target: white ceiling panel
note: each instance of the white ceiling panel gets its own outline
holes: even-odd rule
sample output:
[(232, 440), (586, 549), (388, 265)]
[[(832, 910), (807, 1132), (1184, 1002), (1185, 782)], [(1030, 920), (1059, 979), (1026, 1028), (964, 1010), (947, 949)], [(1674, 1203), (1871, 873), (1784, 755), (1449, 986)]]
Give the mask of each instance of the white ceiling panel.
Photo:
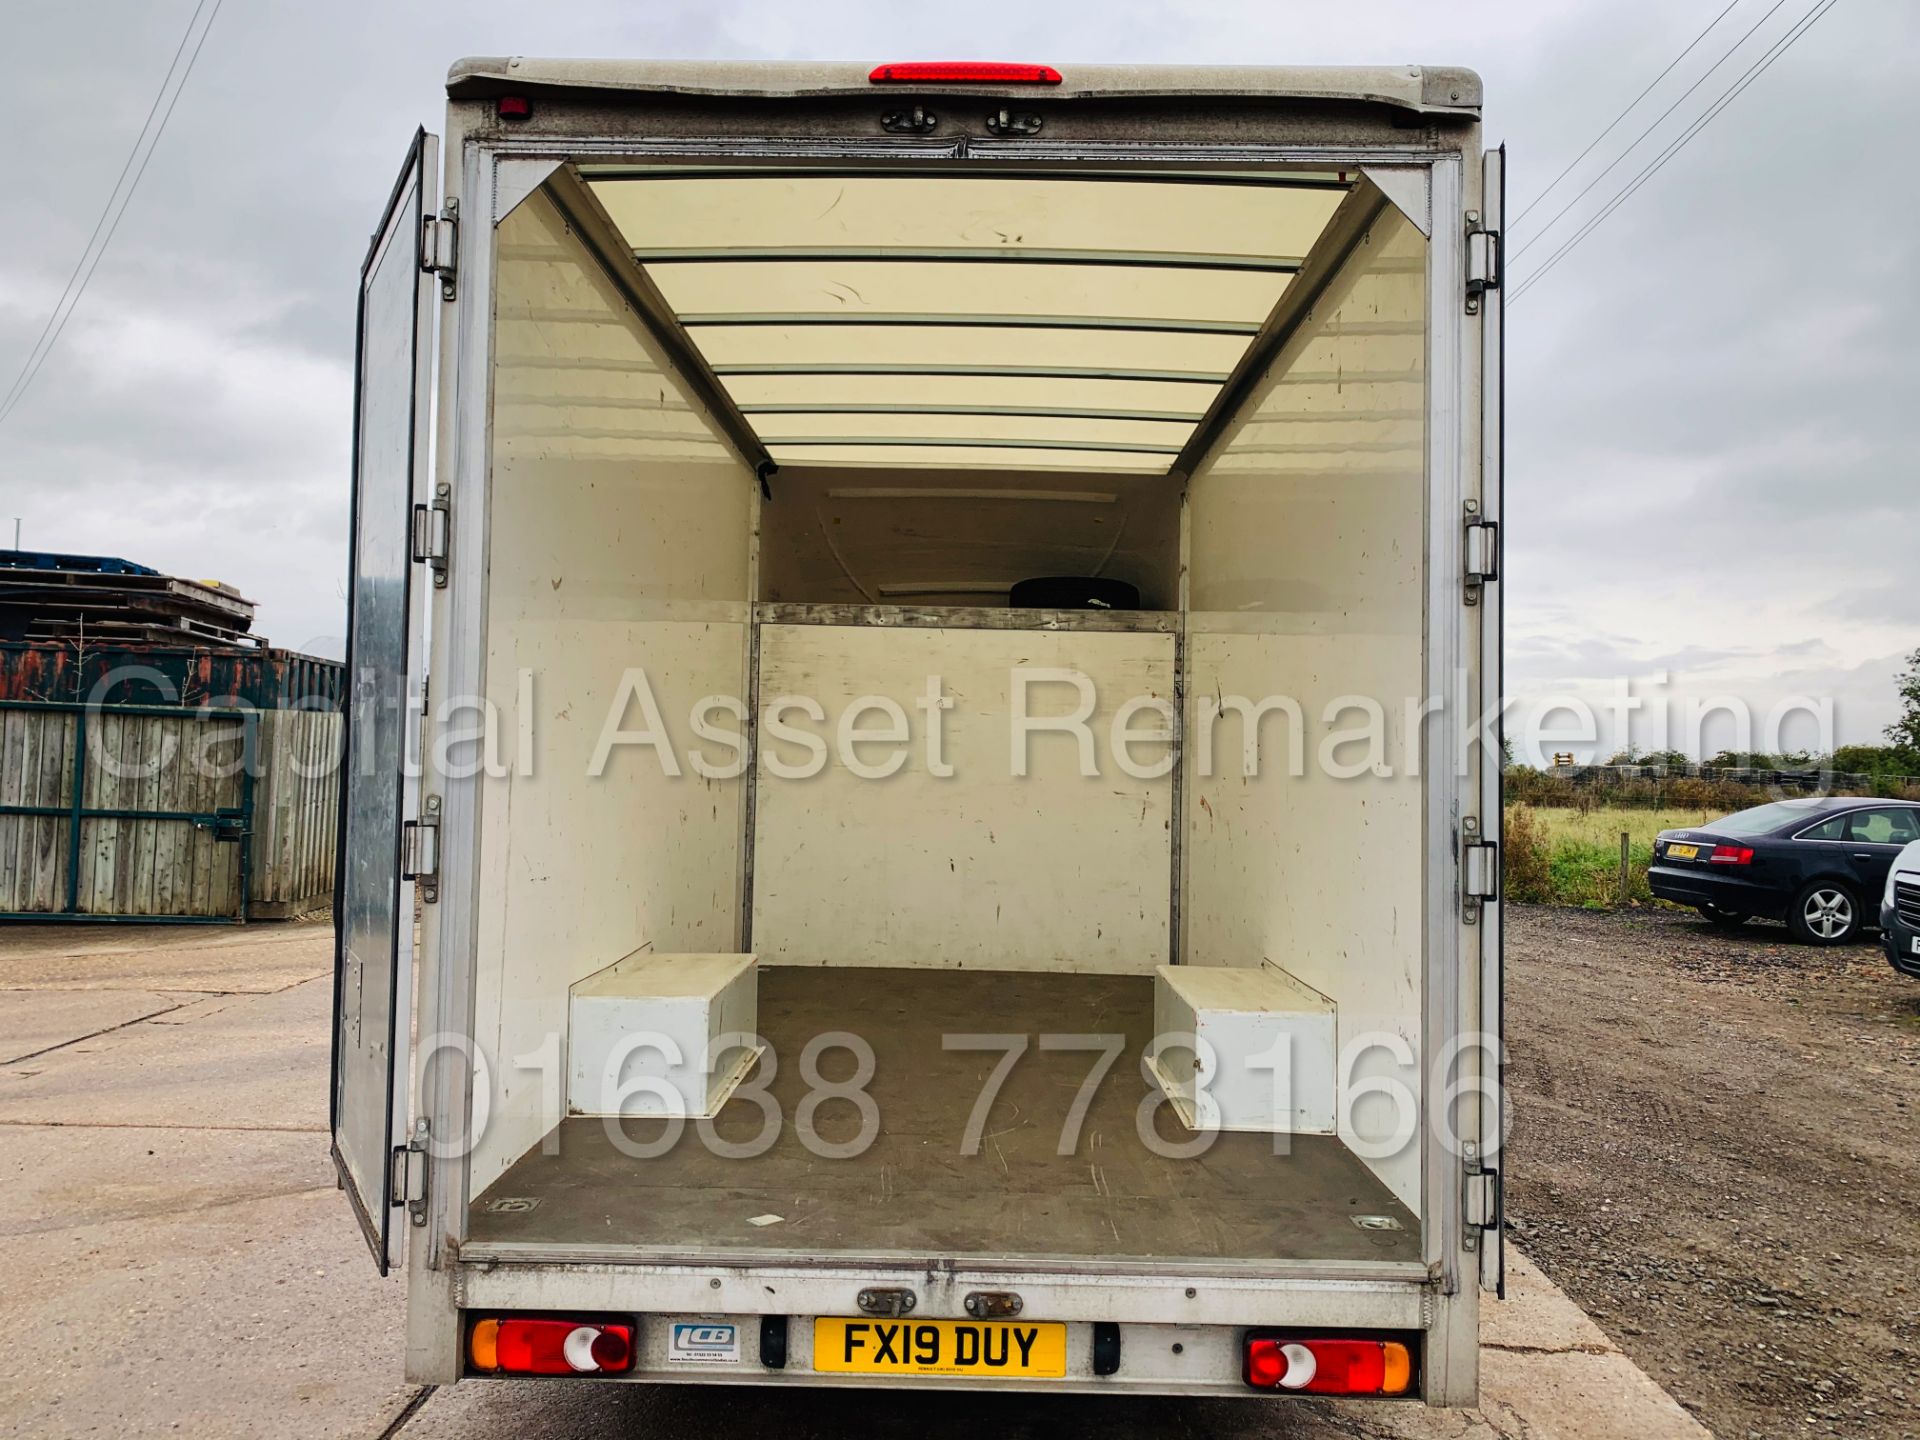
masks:
[[(1248, 177), (1016, 176), (977, 171), (936, 175), (779, 173), (626, 175), (597, 170), (587, 182), (700, 354), (777, 462), (789, 464), (1165, 473), (1274, 308), (1347, 192), (1346, 177), (1318, 175), (1255, 183)], [(546, 378), (553, 396), (525, 397), (533, 408), (571, 414), (620, 381), (565, 386)]]

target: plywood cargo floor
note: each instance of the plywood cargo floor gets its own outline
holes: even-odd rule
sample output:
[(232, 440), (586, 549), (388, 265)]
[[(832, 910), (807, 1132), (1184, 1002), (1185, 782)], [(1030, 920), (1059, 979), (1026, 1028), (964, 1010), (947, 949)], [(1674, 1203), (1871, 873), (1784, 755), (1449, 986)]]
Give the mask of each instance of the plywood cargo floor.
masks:
[[(1137, 1134), (1136, 1112), (1151, 1091), (1138, 1065), (1153, 1028), (1151, 977), (903, 969), (774, 968), (760, 972), (759, 1026), (777, 1061), (769, 1088), (783, 1119), (775, 1143), (751, 1159), (718, 1155), (691, 1123), (669, 1151), (651, 1160), (624, 1155), (602, 1119), (571, 1117), (473, 1203), (469, 1243), (534, 1242), (560, 1247), (617, 1243), (679, 1253), (702, 1248), (938, 1257), (1095, 1257), (1111, 1259), (1418, 1261), (1418, 1222), (1341, 1142), (1329, 1136), (1291, 1136), (1278, 1156), (1271, 1135), (1219, 1134), (1204, 1153), (1187, 1159), (1154, 1153)], [(801, 1073), (801, 1052), (817, 1034), (859, 1033), (872, 1045), (876, 1072), (866, 1086), (882, 1121), (872, 1145), (850, 1159), (823, 1158), (804, 1145), (794, 1120), (810, 1087)], [(1039, 1036), (1124, 1036), (1125, 1048), (1097, 1089), (1072, 1153), (1058, 1154), (1062, 1126), (1097, 1056), (1091, 1049), (1041, 1049)], [(1029, 1036), (985, 1122), (977, 1154), (961, 1153), (971, 1111), (1002, 1051), (945, 1049), (943, 1036)], [(717, 1140), (742, 1146), (762, 1131), (760, 1106), (737, 1093), (709, 1127)], [(841, 1145), (857, 1137), (862, 1119), (850, 1102), (822, 1102), (811, 1115), (819, 1140)], [(662, 1121), (624, 1121), (620, 1131), (630, 1145), (659, 1140)], [(1178, 1143), (1193, 1139), (1160, 1103), (1152, 1112), (1157, 1132)], [(848, 1078), (854, 1057), (832, 1049), (819, 1062), (829, 1081)], [(1402, 1229), (1362, 1228), (1360, 1216), (1390, 1216)]]

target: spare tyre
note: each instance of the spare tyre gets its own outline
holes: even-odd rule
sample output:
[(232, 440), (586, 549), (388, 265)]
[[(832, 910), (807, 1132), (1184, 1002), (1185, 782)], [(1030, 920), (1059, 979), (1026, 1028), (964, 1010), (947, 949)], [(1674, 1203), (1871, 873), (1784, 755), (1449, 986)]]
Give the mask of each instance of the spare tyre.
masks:
[(1105, 578), (1056, 576), (1035, 578), (1017, 582), (1010, 588), (1009, 601), (1011, 608), (1060, 609), (1136, 610), (1141, 607), (1138, 588), (1125, 582)]

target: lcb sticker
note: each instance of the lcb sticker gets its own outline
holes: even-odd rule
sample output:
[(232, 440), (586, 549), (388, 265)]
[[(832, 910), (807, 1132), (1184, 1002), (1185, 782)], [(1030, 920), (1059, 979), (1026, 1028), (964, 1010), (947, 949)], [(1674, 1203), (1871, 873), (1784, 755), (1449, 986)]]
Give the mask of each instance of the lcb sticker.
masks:
[(741, 1357), (737, 1326), (731, 1323), (707, 1321), (674, 1322), (671, 1328), (667, 1360), (676, 1363), (737, 1363)]

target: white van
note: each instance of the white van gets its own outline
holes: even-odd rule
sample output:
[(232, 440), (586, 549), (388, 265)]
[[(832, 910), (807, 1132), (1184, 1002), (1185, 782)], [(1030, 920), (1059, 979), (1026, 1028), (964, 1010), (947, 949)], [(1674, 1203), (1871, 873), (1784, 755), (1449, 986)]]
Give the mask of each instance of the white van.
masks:
[(417, 136), (369, 249), (361, 290), (334, 1119), (337, 1168), (381, 1268), (405, 1264), (412, 1380), (536, 1373), (587, 1380), (1474, 1399), (1479, 1289), (1500, 1279), (1499, 591), (1502, 155), (1481, 150), (1479, 80), (1466, 70), (644, 63), (468, 59), (451, 70), (445, 144)]

